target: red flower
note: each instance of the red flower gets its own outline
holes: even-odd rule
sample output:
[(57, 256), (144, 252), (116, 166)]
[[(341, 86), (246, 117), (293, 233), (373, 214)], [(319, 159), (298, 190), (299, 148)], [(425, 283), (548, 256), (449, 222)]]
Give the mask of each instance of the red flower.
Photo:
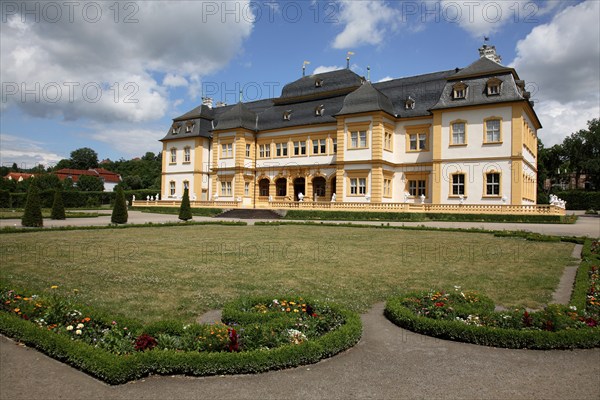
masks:
[(228, 348), (229, 352), (238, 352), (239, 350), (239, 344), (238, 342), (239, 336), (236, 331), (236, 330), (232, 328), (228, 328), (228, 332), (229, 340)]
[(591, 318), (587, 318), (585, 321), (588, 326), (593, 327), (597, 326), (597, 321), (590, 317)]
[(446, 303), (440, 302), (436, 302), (435, 305), (437, 307), (443, 307), (445, 304)]

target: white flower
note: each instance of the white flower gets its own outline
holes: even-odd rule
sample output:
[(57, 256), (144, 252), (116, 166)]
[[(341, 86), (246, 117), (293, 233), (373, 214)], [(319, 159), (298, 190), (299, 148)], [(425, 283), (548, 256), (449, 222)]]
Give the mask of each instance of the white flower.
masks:
[(71, 325), (70, 325), (66, 327), (67, 331), (69, 331), (73, 330), (73, 326)]
[(82, 329), (84, 326), (84, 324), (80, 323), (77, 325), (77, 329)]
[(78, 331), (77, 329), (75, 333), (78, 335), (81, 335), (82, 333), (82, 331), (78, 329)]
[(577, 309), (576, 306), (570, 306), (569, 308), (574, 311), (578, 310)]

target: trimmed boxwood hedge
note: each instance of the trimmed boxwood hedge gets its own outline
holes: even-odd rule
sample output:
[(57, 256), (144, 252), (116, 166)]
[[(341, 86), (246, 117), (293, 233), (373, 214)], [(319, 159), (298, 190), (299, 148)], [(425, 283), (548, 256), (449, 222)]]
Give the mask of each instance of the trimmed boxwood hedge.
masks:
[[(362, 333), (362, 324), (358, 314), (340, 308), (334, 305), (328, 305), (343, 317), (344, 324), (316, 339), (304, 342), (298, 345), (285, 345), (269, 350), (255, 350), (237, 353), (223, 352), (185, 352), (170, 350), (157, 350), (138, 352), (124, 356), (120, 356), (89, 345), (80, 341), (71, 340), (68, 336), (41, 329), (33, 323), (8, 313), (0, 312), (0, 333), (15, 339), (39, 350), (53, 358), (66, 363), (110, 384), (122, 384), (152, 374), (166, 375), (179, 374), (197, 376), (256, 373), (313, 363), (349, 348), (359, 341)], [(140, 332), (169, 332), (176, 333), (184, 328), (181, 323), (164, 321), (142, 327), (131, 322), (130, 327)], [(236, 316), (236, 305), (262, 301), (268, 298), (248, 298), (225, 307), (227, 319)], [(255, 318), (262, 318), (259, 313)]]
[[(539, 349), (564, 349), (600, 347), (600, 326), (578, 329), (551, 331), (508, 329), (495, 327), (468, 325), (460, 321), (435, 319), (417, 315), (401, 303), (404, 296), (396, 296), (387, 300), (384, 313), (387, 318), (396, 325), (415, 332), (439, 338), (495, 347)], [(590, 288), (589, 271), (599, 260), (589, 251), (592, 241), (586, 239), (582, 253), (583, 261), (578, 269), (570, 304), (578, 310), (584, 310), (586, 306), (586, 297)], [(491, 310), (481, 310), (485, 313)]]
[(587, 210), (589, 209), (600, 210), (600, 191), (595, 191), (571, 190), (569, 191), (565, 191), (557, 192), (556, 195), (560, 198), (566, 201), (566, 206), (568, 210)]
[(549, 215), (524, 215), (502, 214), (459, 214), (437, 213), (424, 213), (416, 212), (412, 213), (400, 212), (396, 213), (392, 212), (338, 211), (298, 210), (288, 210), (284, 218), (290, 220), (329, 220), (368, 221), (372, 220), (385, 221), (411, 221), (415, 222), (426, 221), (455, 221), (498, 222), (533, 223), (572, 223), (576, 220), (567, 216)]

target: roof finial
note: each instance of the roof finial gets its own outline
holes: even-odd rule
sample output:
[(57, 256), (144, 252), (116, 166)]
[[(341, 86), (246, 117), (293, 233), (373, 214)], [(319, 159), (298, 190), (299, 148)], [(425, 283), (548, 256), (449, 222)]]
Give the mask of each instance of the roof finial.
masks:
[(243, 101), (243, 90), (240, 89), (239, 92), (239, 102), (242, 103)]
[(305, 75), (306, 65), (309, 65), (310, 63), (310, 61), (305, 61), (303, 62), (302, 71), (302, 76), (304, 77)]
[(350, 69), (350, 56), (354, 55), (355, 53), (351, 51), (348, 51), (347, 53), (346, 62), (347, 60), (347, 65), (346, 69)]
[(371, 80), (370, 78), (370, 66), (367, 66), (367, 81), (371, 82), (369, 81)]

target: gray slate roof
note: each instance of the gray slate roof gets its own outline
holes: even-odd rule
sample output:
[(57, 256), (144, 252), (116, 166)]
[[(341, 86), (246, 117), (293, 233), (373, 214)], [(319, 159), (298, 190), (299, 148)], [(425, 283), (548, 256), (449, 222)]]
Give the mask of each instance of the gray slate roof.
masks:
[(458, 79), (474, 76), (499, 74), (508, 73), (512, 72), (516, 74), (513, 68), (506, 67), (501, 65), (485, 57), (482, 57), (463, 69), (462, 69), (449, 78), (455, 80), (460, 80)]
[(249, 109), (242, 103), (238, 102), (237, 104), (223, 112), (218, 119), (216, 124), (214, 130), (221, 130), (241, 128), (252, 130), (256, 130), (257, 126), (257, 114)]
[[(462, 70), (450, 70), (397, 79), (373, 84), (348, 69), (307, 76), (285, 85), (279, 98), (267, 99), (214, 108), (200, 106), (174, 119), (174, 123), (184, 123), (191, 120), (196, 122), (193, 131), (186, 135), (184, 126), (178, 135), (173, 135), (170, 128), (168, 134), (161, 140), (198, 136), (211, 138), (213, 130), (232, 130), (240, 127), (255, 131), (271, 130), (303, 125), (330, 124), (337, 122), (335, 115), (346, 115), (363, 112), (383, 111), (391, 115), (403, 118), (431, 115), (431, 110), (464, 106), (526, 100), (521, 94), (515, 82), (518, 77), (514, 69), (502, 66), (486, 58), (481, 58)], [(500, 95), (488, 96), (486, 92), (486, 81), (493, 76), (503, 81)], [(452, 95), (452, 86), (458, 81), (463, 81), (468, 87), (467, 98), (463, 100), (453, 100)], [(414, 109), (405, 109), (405, 103), (409, 97), (415, 101)], [(323, 115), (317, 115), (314, 110), (323, 105), (324, 111)], [(287, 112), (291, 112), (290, 120), (285, 120), (283, 116)], [(314, 84), (318, 80), (323, 82), (319, 88)]]
[(377, 89), (369, 82), (365, 81), (360, 87), (346, 96), (343, 103), (343, 107), (337, 115), (343, 115), (376, 111), (383, 111), (393, 116), (395, 116), (393, 104), (387, 96)]
[(465, 99), (453, 99), (453, 86), (458, 82), (454, 81), (448, 81), (445, 86), (438, 102), (431, 109), (439, 109), (461, 107), (471, 105), (478, 105), (507, 102), (514, 101), (525, 100), (518, 90), (513, 77), (512, 73), (505, 73), (504, 75), (494, 76), (498, 79), (502, 81), (500, 95), (487, 95), (487, 82), (490, 77), (482, 77), (462, 80), (468, 86)]

